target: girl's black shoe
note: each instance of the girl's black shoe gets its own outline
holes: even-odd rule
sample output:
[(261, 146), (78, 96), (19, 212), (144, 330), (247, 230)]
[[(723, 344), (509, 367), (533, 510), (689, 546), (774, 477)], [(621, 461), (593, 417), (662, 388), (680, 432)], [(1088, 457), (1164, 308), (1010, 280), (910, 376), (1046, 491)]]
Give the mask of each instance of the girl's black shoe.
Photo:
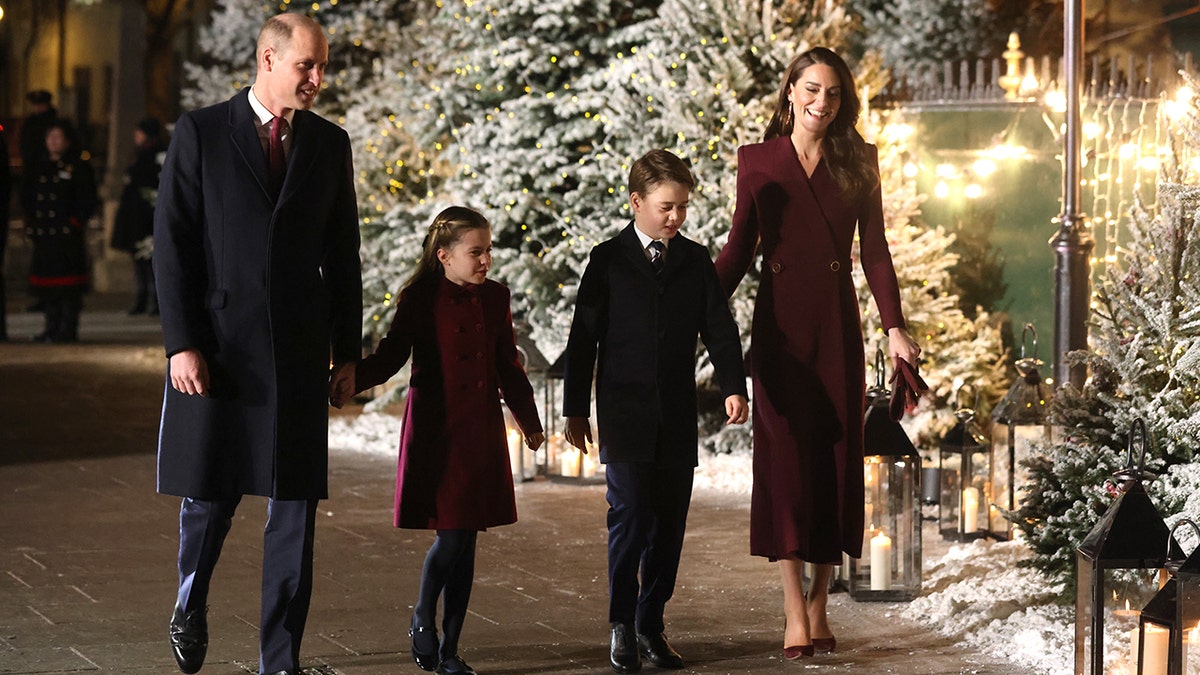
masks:
[(417, 626), (415, 614), (408, 634), (411, 639), (411, 652), (416, 665), (424, 671), (434, 671), (438, 666), (438, 651), (439, 641), (435, 628)]

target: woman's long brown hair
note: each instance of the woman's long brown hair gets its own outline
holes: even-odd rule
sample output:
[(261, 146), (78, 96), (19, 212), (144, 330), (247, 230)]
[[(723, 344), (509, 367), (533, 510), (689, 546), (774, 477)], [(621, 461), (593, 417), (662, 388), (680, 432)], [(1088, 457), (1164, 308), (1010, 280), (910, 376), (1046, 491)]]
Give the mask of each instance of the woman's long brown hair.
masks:
[(795, 114), (788, 99), (788, 92), (807, 68), (815, 64), (821, 64), (834, 68), (841, 86), (841, 101), (838, 113), (827, 129), (823, 144), (823, 156), (830, 171), (845, 197), (857, 197), (870, 192), (879, 182), (878, 167), (869, 157), (865, 141), (855, 128), (862, 108), (851, 71), (845, 61), (832, 50), (822, 47), (815, 47), (794, 57), (782, 79), (774, 112), (764, 134), (764, 141), (778, 137), (791, 135), (795, 120)]

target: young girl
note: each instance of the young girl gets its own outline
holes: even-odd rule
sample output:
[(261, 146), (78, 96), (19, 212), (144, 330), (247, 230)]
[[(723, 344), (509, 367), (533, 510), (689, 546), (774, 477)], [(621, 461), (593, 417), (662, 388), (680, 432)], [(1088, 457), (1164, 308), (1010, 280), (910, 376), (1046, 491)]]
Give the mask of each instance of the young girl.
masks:
[[(352, 394), (384, 382), (412, 358), (410, 388), (403, 417), (395, 501), (395, 527), (437, 530), (437, 535), (425, 560), (410, 630), (413, 658), (421, 669), (451, 675), (475, 673), (456, 653), (472, 586), (477, 531), (516, 522), (515, 499), (500, 397), (506, 402), (525, 435), (525, 443), (534, 451), (545, 441), (532, 388), (519, 361), (509, 305), (509, 291), (503, 285), (485, 278), (492, 262), (490, 224), (480, 213), (464, 207), (450, 207), (438, 214), (429, 229), (419, 266), (400, 292), (392, 325), (374, 353), (357, 364), (345, 364), (331, 379), (330, 401), (339, 408)], [(436, 603), (444, 591), (441, 645), (436, 630)]]

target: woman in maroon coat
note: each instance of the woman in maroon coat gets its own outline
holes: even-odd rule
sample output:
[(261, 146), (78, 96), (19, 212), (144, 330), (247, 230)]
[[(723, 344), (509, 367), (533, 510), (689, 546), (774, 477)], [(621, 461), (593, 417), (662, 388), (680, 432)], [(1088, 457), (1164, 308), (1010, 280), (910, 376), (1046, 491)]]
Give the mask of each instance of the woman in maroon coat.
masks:
[[(857, 226), (863, 268), (881, 314), (892, 358), (915, 362), (920, 350), (906, 331), (895, 274), (884, 232), (877, 153), (854, 129), (861, 108), (849, 67), (833, 51), (819, 47), (799, 55), (785, 71), (777, 106), (762, 143), (739, 148), (737, 200), (731, 233), (715, 264), (726, 291), (732, 293), (761, 249), (764, 262), (753, 317), (750, 369), (753, 380), (754, 479), (751, 512), (751, 553), (780, 561), (785, 598), (785, 654), (789, 659), (835, 648), (825, 611), (831, 567), (842, 562), (842, 552), (860, 557), (863, 537), (863, 469), (864, 350), (857, 299), (851, 275), (851, 249)], [(803, 562), (814, 563), (815, 571), (807, 598), (803, 588)]]
[[(473, 581), (476, 533), (487, 528), (513, 523), (517, 518), (500, 393), (523, 431), (526, 444), (535, 451), (544, 440), (533, 391), (517, 355), (507, 288), (485, 278), (492, 261), (490, 223), (479, 213), (463, 207), (450, 207), (439, 214), (431, 225), (418, 268), (400, 293), (392, 325), (372, 356), (337, 371), (331, 384), (331, 400), (339, 408), (353, 391), (361, 391), (386, 381), (412, 357), (410, 387), (403, 419), (395, 499), (396, 527), (437, 530), (437, 536), (426, 557), (410, 631), (414, 661), (423, 669), (447, 674), (474, 673), (458, 656), (457, 647)], [(444, 593), (443, 639), (439, 645), (435, 627), (437, 598)]]

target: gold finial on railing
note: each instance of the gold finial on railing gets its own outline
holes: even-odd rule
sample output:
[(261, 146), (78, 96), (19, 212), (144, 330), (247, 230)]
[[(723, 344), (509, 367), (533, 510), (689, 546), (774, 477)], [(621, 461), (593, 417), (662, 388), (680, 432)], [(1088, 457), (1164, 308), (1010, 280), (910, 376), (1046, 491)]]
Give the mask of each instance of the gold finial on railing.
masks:
[(1011, 100), (1018, 99), (1022, 80), (1022, 76), (1020, 72), (1020, 64), (1024, 54), (1020, 49), (1020, 42), (1018, 34), (1014, 31), (1010, 33), (1007, 43), (1007, 48), (1002, 55), (1006, 62), (1006, 73), (999, 78), (999, 85), (1005, 92), (1005, 98)]

